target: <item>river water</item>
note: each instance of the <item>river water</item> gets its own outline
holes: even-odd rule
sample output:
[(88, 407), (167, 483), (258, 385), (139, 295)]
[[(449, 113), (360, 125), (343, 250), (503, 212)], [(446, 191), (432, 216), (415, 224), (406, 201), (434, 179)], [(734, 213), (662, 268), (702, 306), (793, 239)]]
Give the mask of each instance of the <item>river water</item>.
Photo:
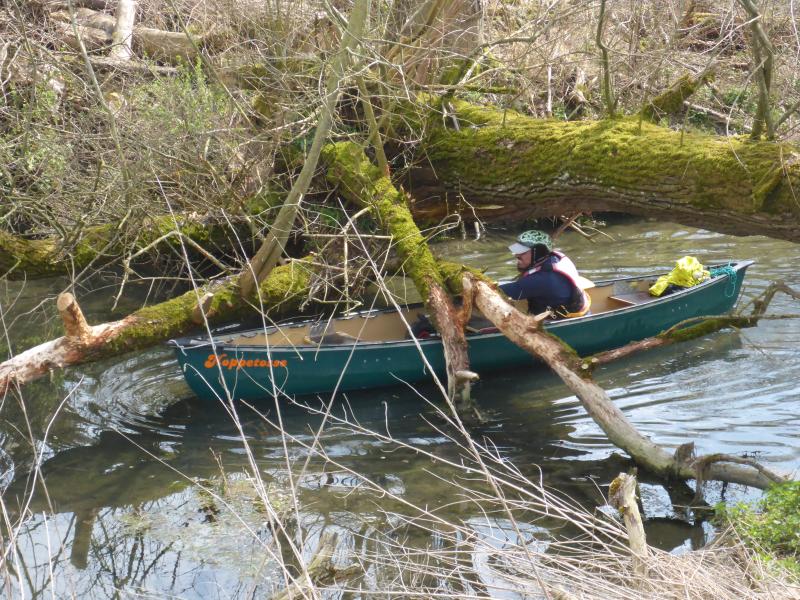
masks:
[[(348, 394), (338, 398), (318, 440), (328, 459), (315, 455), (304, 465), (322, 417), (299, 406), (239, 406), (234, 419), (226, 408), (192, 398), (169, 349), (161, 348), (77, 368), (24, 388), (22, 403), (9, 394), (0, 410), (0, 481), (7, 518), (25, 515), (6, 565), (6, 592), (27, 597), (263, 597), (284, 585), (270, 555), (272, 507), (307, 535), (307, 557), (324, 530), (338, 533), (338, 556), (359, 554), (369, 531), (396, 531), (413, 504), (479, 533), (501, 524), (475, 505), (457, 500), (471, 483), (456, 466), (464, 461), (464, 440), (436, 412), (438, 393), (433, 384)], [(800, 465), (800, 397), (796, 385), (800, 375), (800, 318), (762, 321), (756, 328), (720, 332), (692, 342), (637, 355), (598, 370), (595, 377), (638, 429), (669, 449), (694, 440), (699, 452), (747, 453), (779, 471), (794, 472)], [(566, 493), (590, 510), (602, 505), (609, 481), (630, 466), (557, 379), (541, 367), (483, 377), (473, 393), (491, 420), (470, 434), (525, 477)], [(800, 289), (800, 246), (760, 237), (737, 238), (671, 224), (619, 218), (603, 229), (610, 236), (589, 241), (571, 232), (559, 238), (559, 246), (574, 259), (585, 276), (595, 279), (642, 273), (653, 267), (667, 271), (677, 258), (690, 253), (706, 264), (741, 258), (756, 259), (745, 280), (744, 298), (754, 297), (775, 279)], [(65, 282), (2, 283), (2, 317), (13, 348), (24, 348), (57, 333), (52, 300)], [(644, 480), (641, 491), (650, 543), (678, 552), (701, 546), (713, 533), (712, 527), (673, 508), (663, 486)], [(507, 279), (514, 275), (514, 264), (506, 249), (514, 235), (495, 230), (482, 238), (448, 241), (435, 246), (437, 254), (485, 269), (492, 278)], [(77, 292), (91, 322), (106, 320), (113, 288), (92, 295)], [(708, 503), (757, 498), (753, 490), (711, 483), (706, 492)], [(800, 314), (800, 302), (777, 295), (769, 314)], [(405, 528), (403, 536), (420, 547), (436, 547), (436, 534)], [(266, 509), (253, 490), (253, 480), (262, 480), (272, 506)], [(366, 567), (362, 586), (380, 591), (380, 577)], [(531, 521), (525, 534), (535, 537), (542, 525)], [(134, 307), (143, 297), (129, 296), (123, 309)], [(302, 400), (317, 408), (325, 398)], [(280, 421), (287, 435), (281, 436), (273, 423)], [(368, 490), (371, 485), (384, 489), (383, 496)]]

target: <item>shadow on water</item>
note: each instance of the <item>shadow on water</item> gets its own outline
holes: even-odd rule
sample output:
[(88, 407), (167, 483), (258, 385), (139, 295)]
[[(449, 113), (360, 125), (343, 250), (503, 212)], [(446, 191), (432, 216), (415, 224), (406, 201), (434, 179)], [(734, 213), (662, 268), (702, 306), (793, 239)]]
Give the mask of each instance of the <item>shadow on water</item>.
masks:
[[(191, 581), (202, 571), (215, 570), (215, 577), (245, 579), (250, 575), (239, 567), (252, 557), (239, 556), (222, 566), (205, 555), (219, 545), (224, 533), (209, 534), (201, 488), (213, 487), (213, 481), (251, 474), (252, 467), (241, 441), (245, 439), (268, 486), (285, 484), (289, 466), (298, 469), (321, 418), (298, 405), (281, 407), (282, 426), (291, 438), (287, 441), (261, 417), (276, 418), (275, 407), (266, 402), (253, 409), (237, 404), (239, 426), (234, 425), (225, 407), (191, 398), (171, 404), (156, 415), (121, 423), (119, 430), (102, 430), (91, 444), (59, 450), (41, 465), (36, 492), (24, 509), (32, 515), (27, 525), (29, 540), (21, 543), (23, 560), (36, 564), (35, 551), (41, 553), (44, 530), (62, 535), (51, 547), (62, 550), (51, 557), (58, 570), (73, 571), (74, 582), (111, 578), (111, 586), (158, 587), (154, 581), (175, 570), (187, 571)], [(448, 517), (464, 522), (486, 516), (472, 503), (454, 503), (454, 485), (462, 475), (459, 468), (444, 466), (419, 455), (418, 448), (456, 464), (464, 459), (463, 451), (441, 430), (430, 424), (438, 419), (433, 410), (420, 414), (419, 395), (400, 388), (349, 395), (334, 406), (333, 412), (391, 434), (397, 445), (334, 423), (324, 431), (324, 449), (331, 463), (313, 460), (305, 476), (295, 482), (302, 513), (298, 527), (310, 532), (333, 527), (348, 546), (358, 542), (368, 528), (404, 529), (403, 520), (390, 515), (408, 512), (404, 502), (362, 491), (364, 480), (375, 482), (391, 495), (422, 503), (431, 510), (445, 509)], [(12, 509), (29, 496), (30, 476), (18, 476), (4, 494), (5, 503)], [(138, 551), (149, 567), (125, 576), (109, 575), (108, 562), (132, 560)], [(187, 552), (184, 529), (195, 532), (192, 542), (203, 546)], [(130, 542), (147, 531), (147, 550)], [(151, 513), (172, 515), (168, 524)], [(97, 587), (85, 588), (73, 583), (88, 593), (99, 594)], [(180, 578), (169, 585), (170, 589), (187, 583)], [(554, 426), (551, 442), (557, 440), (558, 428)], [(542, 447), (547, 445), (546, 435), (540, 433)], [(430, 541), (426, 538), (417, 540), (423, 547)], [(67, 521), (58, 528), (59, 516)], [(83, 570), (94, 577), (81, 577)]]

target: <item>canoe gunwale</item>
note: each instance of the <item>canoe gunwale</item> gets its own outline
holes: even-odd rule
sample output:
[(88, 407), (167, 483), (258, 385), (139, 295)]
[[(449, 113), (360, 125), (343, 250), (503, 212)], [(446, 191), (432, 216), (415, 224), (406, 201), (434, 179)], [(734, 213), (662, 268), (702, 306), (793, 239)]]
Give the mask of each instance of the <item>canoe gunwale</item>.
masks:
[[(185, 336), (167, 342), (184, 353), (207, 347), (215, 347), (217, 352), (234, 350), (249, 351), (262, 351), (267, 347), (270, 353), (317, 353), (340, 352), (355, 348), (366, 349), (376, 347), (428, 346), (441, 344), (441, 338), (437, 336), (423, 339), (397, 339), (368, 341), (356, 340), (351, 343), (337, 344), (258, 344), (236, 343), (193, 336)], [(622, 313), (634, 315), (639, 312), (649, 310), (692, 296), (716, 286), (729, 284), (729, 276), (725, 274), (685, 289), (635, 305), (624, 306), (599, 313), (545, 323), (545, 330), (557, 335), (560, 330), (617, 316)], [(237, 329), (237, 324), (225, 326), (211, 331), (213, 336), (241, 335), (252, 331), (259, 333), (275, 331), (283, 328), (300, 327), (319, 320), (318, 318), (306, 318), (269, 327)], [(379, 314), (398, 312), (394, 307), (383, 309), (372, 309), (335, 317), (332, 321), (360, 318), (371, 318)], [(616, 283), (651, 279), (665, 273), (659, 273), (595, 281), (597, 287), (612, 285)], [(750, 260), (731, 261), (721, 265), (714, 265), (708, 268), (731, 266), (740, 281), (743, 272), (756, 261)], [(467, 333), (467, 340), (479, 340), (505, 337), (500, 331), (485, 333)], [(412, 310), (424, 307), (423, 302), (400, 306)]]

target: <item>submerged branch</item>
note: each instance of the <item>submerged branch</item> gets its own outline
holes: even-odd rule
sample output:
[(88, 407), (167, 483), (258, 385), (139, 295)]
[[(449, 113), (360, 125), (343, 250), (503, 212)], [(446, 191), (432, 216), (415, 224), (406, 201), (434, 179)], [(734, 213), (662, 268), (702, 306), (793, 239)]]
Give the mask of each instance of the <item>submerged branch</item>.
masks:
[(633, 342), (619, 348), (599, 353), (585, 359), (580, 367), (585, 371), (589, 371), (597, 366), (609, 363), (645, 350), (663, 347), (701, 337), (725, 328), (746, 328), (756, 326), (760, 320), (766, 316), (765, 312), (776, 293), (780, 292), (800, 301), (800, 292), (795, 291), (783, 282), (771, 283), (762, 294), (751, 301), (753, 308), (750, 315), (735, 315), (694, 318), (677, 324), (656, 336)]

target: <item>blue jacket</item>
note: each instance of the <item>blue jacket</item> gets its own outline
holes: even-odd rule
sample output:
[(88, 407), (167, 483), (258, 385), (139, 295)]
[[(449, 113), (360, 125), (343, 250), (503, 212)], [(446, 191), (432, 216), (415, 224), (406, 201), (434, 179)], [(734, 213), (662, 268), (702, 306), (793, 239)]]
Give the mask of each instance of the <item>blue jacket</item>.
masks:
[(561, 259), (555, 255), (549, 255), (535, 272), (528, 272), (511, 282), (505, 283), (499, 286), (502, 291), (513, 300), (527, 299), (528, 303), (528, 312), (532, 314), (538, 314), (550, 308), (556, 310), (560, 309), (566, 312), (574, 312), (580, 310), (583, 306), (583, 295), (567, 276), (553, 270), (553, 266)]

